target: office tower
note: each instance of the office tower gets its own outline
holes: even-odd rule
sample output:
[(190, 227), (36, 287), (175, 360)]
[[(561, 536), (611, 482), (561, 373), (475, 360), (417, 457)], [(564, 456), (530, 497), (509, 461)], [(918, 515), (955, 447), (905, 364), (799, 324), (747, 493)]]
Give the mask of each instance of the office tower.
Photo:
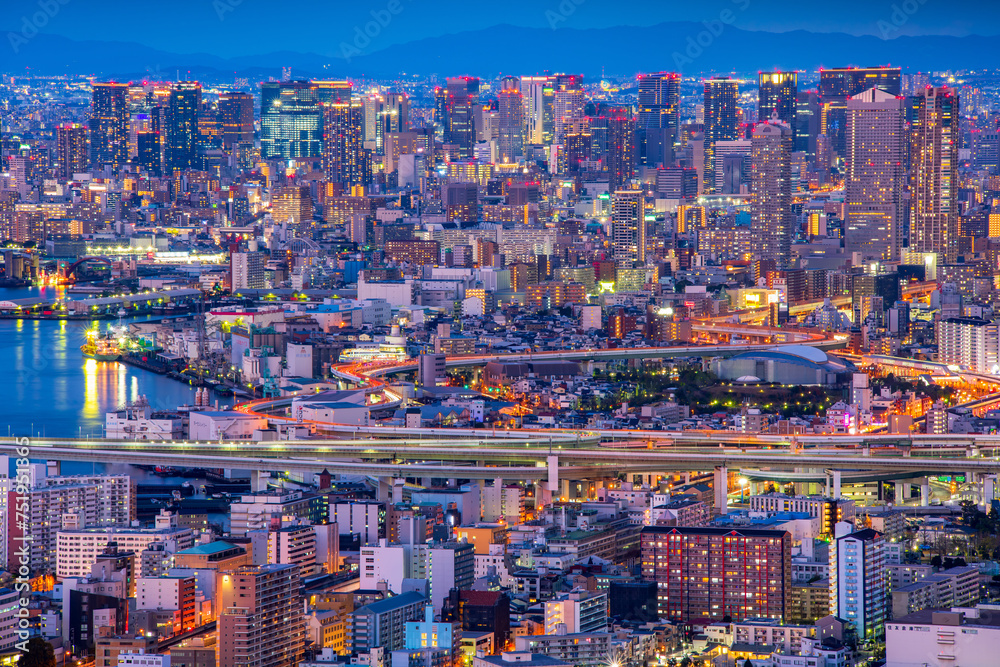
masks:
[(581, 89), (569, 89), (565, 90), (555, 90), (553, 100), (554, 136), (553, 141), (560, 144), (568, 130), (576, 123), (580, 122), (584, 115), (585, 98), (584, 93)]
[(660, 72), (640, 75), (638, 83), (638, 111), (637, 126), (639, 130), (667, 128), (671, 130), (676, 137), (679, 130), (679, 117), (680, 95), (679, 89), (680, 75), (672, 72)]
[(362, 169), (366, 166), (365, 153), (363, 142), (363, 102), (357, 98), (347, 98), (324, 105), (324, 130), (323, 169), (327, 180), (340, 183), (347, 189), (351, 186), (366, 184), (370, 180)]
[(499, 127), (498, 145), (500, 161), (504, 163), (514, 163), (523, 153), (525, 120), (524, 115), (524, 98), (519, 88), (516, 87), (518, 80), (512, 77), (504, 79), (505, 84), (510, 83), (512, 87), (506, 87), (498, 93)]
[(158, 119), (158, 115), (152, 115), (148, 113), (134, 113), (130, 116), (129, 123), (129, 156), (130, 160), (134, 160), (138, 154), (138, 142), (137, 137), (140, 132), (159, 131)]
[(881, 533), (868, 528), (854, 533), (852, 524), (844, 522), (835, 525), (835, 539), (831, 542), (829, 551), (830, 593), (830, 614), (853, 624), (859, 642), (876, 639), (884, 635), (884, 624), (887, 617), (889, 594), (884, 548), (885, 542)]
[(439, 140), (444, 141), (448, 135), (448, 91), (446, 87), (435, 87), (435, 94), (434, 119), (435, 135)]
[(669, 167), (657, 169), (656, 175), (655, 186), (657, 197), (685, 202), (691, 202), (697, 195), (697, 170), (692, 167)]
[(87, 131), (85, 126), (76, 122), (57, 125), (57, 177), (63, 180), (71, 180), (76, 173), (84, 173), (87, 168), (89, 157), (87, 143)]
[(178, 82), (171, 86), (167, 109), (166, 120), (165, 172), (171, 175), (174, 171), (197, 168), (197, 154), (196, 145), (199, 135), (199, 113), (201, 105), (201, 84), (197, 82)]
[(740, 194), (744, 192), (744, 185), (749, 188), (752, 178), (752, 140), (738, 139), (733, 141), (716, 141), (714, 148), (714, 157), (716, 165), (715, 174), (715, 194)]
[(480, 80), (475, 77), (456, 77), (447, 79), (447, 98), (446, 111), (448, 122), (445, 143), (456, 144), (459, 148), (459, 158), (464, 159), (472, 158), (477, 136), (476, 113), (479, 101)]
[(562, 149), (560, 153), (561, 162), (559, 170), (568, 173), (575, 173), (579, 172), (581, 161), (590, 160), (592, 155), (592, 134), (587, 119), (569, 129), (564, 137)]
[(382, 106), (382, 117), (384, 130), (384, 134), (406, 132), (410, 131), (409, 106), (410, 105), (409, 96), (404, 92), (390, 92), (385, 94)]
[(755, 247), (754, 252), (760, 259), (774, 260), (779, 268), (789, 268), (794, 219), (792, 214), (791, 161), (792, 143), (791, 128), (785, 123), (774, 118), (769, 121), (755, 125), (752, 138), (751, 223), (754, 234)]
[(286, 222), (293, 225), (310, 225), (313, 218), (313, 201), (309, 186), (286, 186), (273, 188), (271, 195), (271, 216), (273, 221), (279, 224)]
[(796, 115), (798, 99), (797, 80), (797, 72), (760, 72), (759, 77), (758, 110), (758, 121), (767, 121), (775, 111), (778, 119), (788, 124), (792, 131), (793, 141), (796, 134)]
[(816, 144), (817, 138), (820, 133), (821, 117), (821, 105), (818, 93), (814, 91), (800, 91), (797, 95), (795, 118), (795, 152), (804, 152), (811, 162), (816, 156)]
[(832, 150), (842, 157), (846, 151), (846, 104), (848, 99), (871, 88), (878, 88), (894, 96), (901, 95), (901, 68), (877, 67), (868, 67), (864, 68), (848, 67), (846, 68), (820, 69), (819, 95), (823, 106), (820, 133), (826, 135), (830, 138)]
[(254, 138), (254, 102), (252, 94), (240, 92), (233, 92), (220, 95), (219, 102), (219, 111), (221, 122), (222, 147), (227, 151), (232, 151), (236, 144), (243, 142), (252, 142)]
[(716, 165), (715, 154), (715, 145), (717, 141), (734, 140), (738, 139), (738, 83), (728, 77), (718, 77), (704, 81), (704, 157), (703, 190), (705, 194), (715, 194), (715, 170), (722, 164)]
[(958, 243), (958, 191), (960, 187), (958, 172), (958, 150), (961, 140), (958, 95), (949, 87), (930, 87), (914, 97), (910, 106), (910, 224), (909, 251), (924, 253), (937, 253), (939, 264), (955, 263)]
[(137, 154), (135, 158), (135, 163), (144, 171), (151, 176), (161, 176), (161, 136), (159, 132), (151, 132), (140, 132), (136, 134)]
[(752, 618), (786, 619), (790, 610), (791, 574), (791, 536), (787, 531), (762, 529), (652, 526), (643, 528), (640, 535), (642, 576), (644, 581), (656, 583), (659, 618), (681, 623), (701, 625), (722, 621), (727, 616), (736, 621)]
[(128, 157), (128, 123), (129, 115), (127, 94), (129, 85), (116, 83), (94, 83), (92, 94), (92, 106), (89, 122), (91, 147), (90, 156), (91, 165), (98, 168), (111, 164), (115, 170), (126, 164)]
[(609, 184), (610, 192), (629, 187), (631, 179), (635, 176), (636, 162), (636, 125), (635, 120), (629, 113), (628, 109), (617, 109), (615, 113), (610, 114), (608, 120), (608, 143), (606, 160)]
[(544, 145), (552, 142), (554, 129), (553, 114), (554, 90), (554, 77), (548, 76), (521, 76), (519, 88), (524, 96), (526, 125), (526, 142), (530, 144)]
[(904, 100), (876, 88), (872, 88), (850, 98), (847, 102), (846, 172), (845, 177), (847, 210), (844, 235), (846, 253), (860, 252), (863, 259), (874, 258), (888, 260), (897, 258), (904, 241), (904, 226), (903, 193), (905, 174), (904, 163), (906, 138), (904, 130)]
[(612, 230), (612, 255), (618, 267), (629, 268), (646, 265), (646, 227), (644, 193), (640, 190), (620, 190), (613, 193), (611, 206)]
[(347, 81), (290, 81), (286, 82), (265, 82), (261, 84), (261, 158), (268, 159), (320, 158), (322, 154), (323, 138), (323, 104), (351, 97), (351, 83)]
[(216, 595), (219, 602), (218, 632), (219, 636), (219, 667), (296, 667), (303, 657), (305, 638), (305, 627), (300, 600), (300, 574), (298, 566), (271, 564), (255, 566), (243, 566), (236, 570), (216, 575)]

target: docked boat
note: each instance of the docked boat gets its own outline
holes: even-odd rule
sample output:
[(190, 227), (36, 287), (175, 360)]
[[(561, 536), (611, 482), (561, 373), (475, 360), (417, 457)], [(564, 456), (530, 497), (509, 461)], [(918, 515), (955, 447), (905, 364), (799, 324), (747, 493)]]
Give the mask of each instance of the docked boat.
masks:
[(107, 333), (101, 333), (96, 330), (89, 330), (87, 333), (87, 342), (79, 348), (85, 357), (101, 361), (117, 361), (121, 355), (117, 340)]

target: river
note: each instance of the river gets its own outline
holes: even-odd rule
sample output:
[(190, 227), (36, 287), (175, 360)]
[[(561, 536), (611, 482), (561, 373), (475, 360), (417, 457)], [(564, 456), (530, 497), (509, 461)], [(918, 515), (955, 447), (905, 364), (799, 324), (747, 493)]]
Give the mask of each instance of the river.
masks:
[[(106, 414), (143, 394), (155, 409), (171, 410), (180, 405), (193, 403), (195, 389), (175, 380), (117, 362), (100, 362), (83, 357), (79, 349), (85, 339), (85, 332), (94, 322), (59, 320), (0, 320), (0, 430), (0, 436), (102, 437)], [(0, 300), (48, 296), (61, 287), (0, 288)], [(102, 328), (108, 326), (108, 320), (98, 323)]]

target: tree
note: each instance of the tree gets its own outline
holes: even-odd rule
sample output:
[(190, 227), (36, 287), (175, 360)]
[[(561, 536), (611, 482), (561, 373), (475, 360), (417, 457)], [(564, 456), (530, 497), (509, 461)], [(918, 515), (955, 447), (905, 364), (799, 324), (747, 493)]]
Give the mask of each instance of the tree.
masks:
[(931, 560), (931, 565), (936, 568), (937, 568), (941, 567), (942, 563), (942, 559), (940, 555), (935, 555)]
[(17, 663), (18, 667), (56, 667), (56, 661), (53, 646), (48, 642), (38, 637), (33, 637), (27, 641), (27, 651), (22, 654)]
[(743, 667), (754, 667), (753, 663), (751, 659), (747, 658), (745, 662)]
[(692, 659), (688, 656), (684, 656), (680, 663), (680, 667), (691, 667), (692, 663)]

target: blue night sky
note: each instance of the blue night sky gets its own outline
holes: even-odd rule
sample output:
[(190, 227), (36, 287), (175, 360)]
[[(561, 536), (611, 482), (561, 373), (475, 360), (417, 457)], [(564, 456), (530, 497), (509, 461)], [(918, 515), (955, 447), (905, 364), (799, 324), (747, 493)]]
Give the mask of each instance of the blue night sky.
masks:
[[(356, 28), (372, 20), (372, 14), (396, 2), (397, 12), (381, 31), (379, 47), (501, 24), (542, 28), (549, 27), (552, 13), (564, 8), (560, 27), (591, 28), (627, 25), (650, 25), (671, 21), (712, 21), (725, 9), (739, 7), (737, 28), (778, 32), (799, 29), (821, 32), (843, 32), (856, 35), (877, 34), (879, 22), (902, 17), (898, 35), (994, 35), (1000, 33), (1000, 2), (985, 0), (838, 0), (831, 2), (764, 0), (631, 1), (585, 0), (509, 0), (486, 2), (463, 0), (362, 0), (354, 2), (307, 0), (276, 2), (272, 0), (165, 0), (161, 2), (136, 2), (132, 0), (47, 0), (62, 5), (41, 30), (78, 40), (125, 41), (177, 53), (204, 53), (228, 57), (287, 51), (328, 55), (337, 52), (340, 42), (352, 39)], [(25, 17), (39, 12), (39, 0), (5, 0), (0, 27), (5, 31), (18, 29)]]

